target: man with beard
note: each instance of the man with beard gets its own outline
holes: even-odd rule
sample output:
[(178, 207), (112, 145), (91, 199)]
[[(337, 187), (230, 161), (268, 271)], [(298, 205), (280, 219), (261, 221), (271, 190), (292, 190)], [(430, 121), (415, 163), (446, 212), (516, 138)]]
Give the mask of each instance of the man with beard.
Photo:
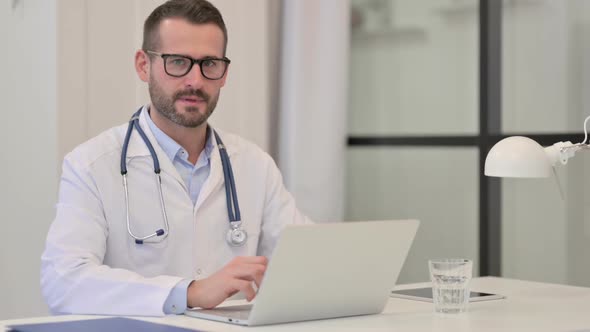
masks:
[(268, 260), (283, 227), (288, 224), (310, 222), (296, 208), (292, 196), (285, 190), (280, 173), (270, 157), (254, 145), (238, 137), (210, 127), (206, 122), (214, 110), (227, 77), (230, 60), (226, 58), (227, 32), (220, 12), (206, 0), (171, 0), (155, 9), (145, 21), (143, 47), (135, 54), (135, 68), (141, 80), (148, 83), (151, 102), (135, 113), (129, 124), (113, 128), (80, 145), (65, 157), (55, 220), (51, 226), (42, 260), (41, 283), (44, 296), (53, 313), (123, 315), (156, 315), (182, 313), (188, 307), (212, 308), (238, 292), (252, 301), (262, 280)]

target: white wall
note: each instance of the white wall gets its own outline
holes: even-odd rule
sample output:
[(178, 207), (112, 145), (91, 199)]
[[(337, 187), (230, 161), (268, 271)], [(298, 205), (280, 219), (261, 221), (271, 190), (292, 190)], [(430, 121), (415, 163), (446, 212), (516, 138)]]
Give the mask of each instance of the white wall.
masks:
[[(164, 0), (137, 0), (129, 1), (107, 0), (22, 0), (0, 2), (0, 39), (4, 45), (0, 56), (0, 71), (4, 77), (0, 82), (0, 95), (4, 108), (0, 132), (1, 138), (3, 183), (0, 192), (0, 217), (3, 222), (3, 239), (0, 243), (0, 319), (44, 315), (48, 313), (40, 292), (39, 279), (40, 259), (47, 230), (55, 214), (54, 207), (63, 156), (77, 145), (107, 128), (126, 122), (135, 109), (149, 100), (145, 84), (137, 79), (133, 67), (134, 52), (141, 44), (143, 22), (151, 10)], [(230, 0), (214, 0), (226, 19), (229, 35), (228, 55), (232, 60), (229, 77), (212, 120), (214, 125), (241, 135), (253, 141), (268, 151), (270, 143), (269, 132), (270, 104), (268, 92), (270, 75), (268, 63), (269, 45), (269, 0), (234, 1)]]
[(57, 182), (56, 87), (56, 13), (54, 0), (0, 1), (0, 38), (2, 45), (0, 56), (0, 98), (2, 105), (2, 120), (0, 124), (0, 139), (2, 182), (0, 189), (0, 219), (2, 223), (2, 238), (0, 242), (0, 319), (46, 314), (46, 308), (41, 298), (39, 280), (40, 256), (44, 245), (45, 235), (50, 223), (57, 192)]
[[(349, 128), (349, 134), (356, 136), (397, 136), (472, 135), (478, 132), (478, 1), (404, 0), (353, 0), (352, 4), (362, 17), (352, 32)], [(427, 262), (429, 258), (446, 257), (466, 257), (474, 260), (474, 272), (477, 276), (479, 267), (478, 178), (479, 170), (477, 149), (466, 147), (455, 148), (437, 147), (350, 147), (348, 155), (346, 218), (352, 220), (417, 218), (422, 222), (398, 281), (408, 283), (428, 280)]]
[(570, 91), (568, 70), (570, 49), (568, 8), (574, 1), (537, 0), (528, 2), (506, 1), (503, 20), (503, 82), (502, 127), (505, 132), (562, 132), (572, 129), (572, 125), (579, 122), (568, 121), (568, 91)]
[[(582, 132), (584, 118), (590, 114), (590, 100), (587, 95), (590, 88), (590, 2), (582, 0), (554, 1), (548, 0), (539, 0), (526, 3), (510, 2), (505, 11), (503, 36), (504, 40), (504, 80), (503, 126), (507, 132)], [(558, 175), (565, 194), (562, 201), (555, 179), (524, 180), (520, 179), (503, 179), (502, 271), (506, 277), (590, 286), (590, 264), (586, 263), (590, 251), (590, 218), (588, 212), (588, 154), (581, 152), (567, 166), (558, 168)]]
[[(567, 71), (568, 51), (568, 34), (567, 1), (547, 1), (543, 0), (520, 6), (508, 6), (504, 9), (503, 32), (503, 82), (502, 127), (505, 132), (563, 132), (568, 130), (567, 108), (568, 75)], [(557, 187), (552, 179), (546, 180), (528, 181), (520, 179), (502, 179), (502, 218), (502, 269), (505, 276), (532, 280), (565, 283), (567, 271), (566, 260), (566, 225), (563, 221), (565, 203), (561, 201)], [(551, 270), (539, 262), (540, 257), (551, 262)], [(538, 243), (542, 238), (543, 244)]]
[(447, 148), (425, 147), (416, 148), (364, 147), (350, 148), (348, 155), (347, 204), (347, 217), (353, 220), (419, 219), (421, 223), (414, 242), (398, 279), (400, 283), (420, 282), (430, 280), (427, 265), (428, 259), (443, 257), (460, 257), (472, 259), (474, 275), (478, 275), (479, 264), (478, 188), (479, 171), (477, 166), (478, 152), (476, 148)]
[[(478, 23), (477, 0), (457, 1), (425, 0), (420, 1), (404, 0), (355, 0), (351, 2), (362, 18), (352, 33), (350, 97), (349, 133), (356, 136), (377, 135), (467, 135), (476, 134), (478, 130)], [(377, 3), (386, 8), (381, 9), (384, 23), (377, 25), (374, 11), (368, 10)]]
[[(392, 10), (390, 25), (385, 28), (372, 24), (364, 31), (353, 33), (352, 55), (350, 133), (354, 135), (399, 135), (472, 134), (478, 131), (478, 1), (353, 0), (353, 4), (389, 2)], [(429, 148), (354, 148), (349, 152), (348, 193), (348, 216), (355, 218), (420, 217), (422, 224), (401, 277), (401, 281), (416, 281), (427, 276), (425, 260), (430, 256), (453, 255), (477, 256), (478, 247), (477, 236), (477, 176), (479, 168), (475, 151), (457, 153), (460, 149), (445, 152), (428, 161)], [(504, 133), (540, 132), (545, 133), (581, 132), (584, 119), (590, 111), (590, 2), (584, 0), (503, 0), (503, 82), (502, 126)], [(558, 172), (565, 193), (563, 201), (554, 179), (540, 180), (505, 179), (502, 183), (502, 274), (507, 277), (590, 286), (590, 238), (588, 154), (581, 153)], [(406, 150), (414, 155), (405, 158)]]

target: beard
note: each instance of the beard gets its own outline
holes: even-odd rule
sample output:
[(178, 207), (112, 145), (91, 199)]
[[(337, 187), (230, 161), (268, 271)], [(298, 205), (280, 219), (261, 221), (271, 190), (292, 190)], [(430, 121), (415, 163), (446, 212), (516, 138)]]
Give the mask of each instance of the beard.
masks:
[[(160, 114), (174, 123), (184, 127), (193, 128), (199, 127), (206, 122), (213, 112), (218, 102), (219, 94), (212, 97), (206, 93), (199, 89), (188, 89), (176, 92), (171, 96), (167, 95), (155, 80), (150, 80), (149, 85), (149, 91), (152, 103), (154, 107)], [(204, 112), (200, 112), (198, 107), (186, 107), (182, 113), (174, 105), (177, 100), (188, 96), (194, 96), (203, 99), (206, 105)]]

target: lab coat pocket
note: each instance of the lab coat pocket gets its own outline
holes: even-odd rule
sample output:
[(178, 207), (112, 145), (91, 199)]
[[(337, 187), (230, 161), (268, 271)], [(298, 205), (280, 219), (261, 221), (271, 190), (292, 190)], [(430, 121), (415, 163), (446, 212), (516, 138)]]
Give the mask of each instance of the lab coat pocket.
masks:
[[(132, 225), (131, 231), (138, 237), (143, 237), (152, 234), (158, 230), (162, 229), (165, 233), (161, 236), (155, 236), (149, 239), (144, 240), (143, 243), (137, 243), (133, 237), (129, 236), (127, 241), (131, 264), (132, 264), (144, 275), (156, 274), (163, 264), (161, 263), (167, 261), (167, 255), (170, 238), (169, 229), (165, 228), (165, 223), (160, 214), (155, 211), (150, 211), (153, 209), (136, 208), (132, 216), (136, 219), (131, 220), (130, 226)], [(145, 210), (152, 212), (152, 217), (148, 218), (144, 213), (149, 212)]]
[(134, 270), (147, 277), (156, 276), (164, 273), (169, 261), (169, 254), (170, 250), (168, 248), (170, 241), (166, 238), (158, 242), (145, 242), (142, 244), (138, 244), (133, 241), (130, 241), (129, 246), (130, 263), (134, 266)]

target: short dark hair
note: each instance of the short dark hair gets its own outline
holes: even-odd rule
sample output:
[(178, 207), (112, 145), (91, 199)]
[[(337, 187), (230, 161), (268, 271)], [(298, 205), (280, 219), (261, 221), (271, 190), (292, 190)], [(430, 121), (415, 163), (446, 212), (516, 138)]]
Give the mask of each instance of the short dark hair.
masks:
[(181, 18), (193, 24), (213, 24), (217, 26), (222, 30), (224, 37), (224, 44), (223, 55), (225, 56), (228, 41), (227, 30), (222, 16), (218, 9), (206, 0), (170, 0), (159, 6), (149, 15), (144, 24), (142, 50), (157, 50), (160, 42), (159, 29), (159, 25), (164, 19), (173, 18)]

